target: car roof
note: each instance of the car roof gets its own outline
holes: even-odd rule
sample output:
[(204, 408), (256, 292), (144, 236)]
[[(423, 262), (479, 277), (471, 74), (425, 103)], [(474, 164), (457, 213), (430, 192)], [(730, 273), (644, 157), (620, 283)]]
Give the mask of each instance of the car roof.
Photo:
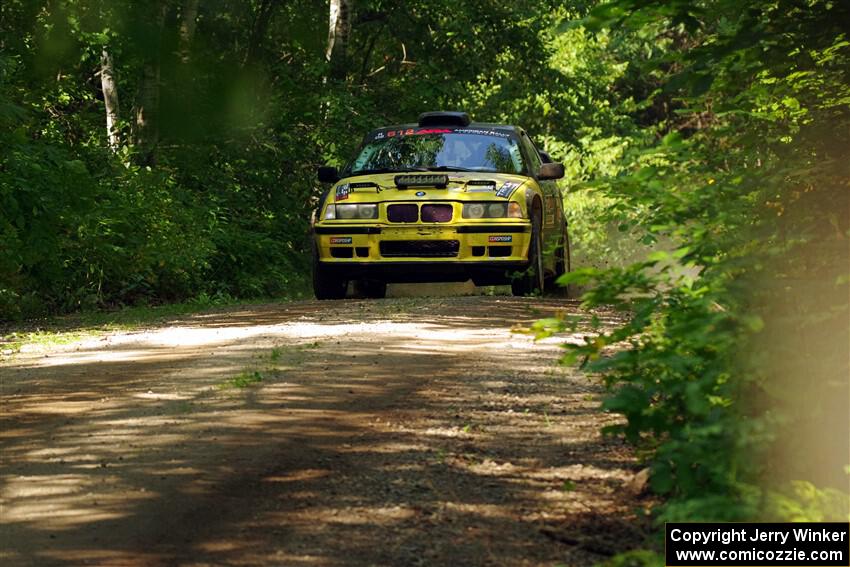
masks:
[[(520, 127), (512, 125), (498, 123), (478, 122), (470, 122), (467, 126), (447, 125), (446, 128), (467, 129), (489, 129), (513, 132), (514, 133), (519, 133), (523, 131)], [(403, 124), (399, 124), (384, 126), (371, 130), (370, 134), (375, 132), (406, 129), (417, 129), (424, 128), (417, 123), (407, 123)]]

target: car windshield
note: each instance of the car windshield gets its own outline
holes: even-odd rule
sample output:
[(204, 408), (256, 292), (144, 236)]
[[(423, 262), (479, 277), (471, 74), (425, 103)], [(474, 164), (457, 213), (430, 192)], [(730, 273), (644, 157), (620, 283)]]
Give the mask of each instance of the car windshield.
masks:
[(504, 132), (490, 131), (475, 131), (480, 133), (473, 133), (451, 129), (420, 128), (414, 129), (377, 132), (361, 149), (344, 173), (348, 175), (403, 171), (470, 171), (508, 173), (521, 173), (524, 169), (518, 142), (515, 138)]

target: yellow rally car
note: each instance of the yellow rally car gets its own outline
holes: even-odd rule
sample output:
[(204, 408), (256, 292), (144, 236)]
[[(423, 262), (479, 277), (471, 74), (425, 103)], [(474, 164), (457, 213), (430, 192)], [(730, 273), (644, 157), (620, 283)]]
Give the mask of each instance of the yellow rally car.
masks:
[(366, 297), (384, 297), (388, 282), (473, 281), (475, 285), (511, 284), (514, 295), (541, 292), (548, 281), (569, 270), (569, 241), (564, 217), (561, 191), (555, 181), (564, 176), (564, 167), (536, 149), (527, 134), (517, 126), (471, 122), (466, 112), (429, 112), (421, 115), (418, 123), (381, 128), (368, 133), (352, 161), (340, 171), (332, 167), (319, 168), (319, 181), (334, 184), (321, 200), (313, 226), (313, 290), (318, 299), (344, 298), (350, 280)]

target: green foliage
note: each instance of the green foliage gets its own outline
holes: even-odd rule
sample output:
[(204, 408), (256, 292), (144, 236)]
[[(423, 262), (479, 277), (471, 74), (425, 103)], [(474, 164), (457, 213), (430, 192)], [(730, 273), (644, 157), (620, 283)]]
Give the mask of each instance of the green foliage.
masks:
[(262, 373), (258, 371), (252, 371), (246, 370), (229, 379), (220, 385), (220, 388), (224, 389), (231, 388), (235, 388), (242, 389), (247, 388), (263, 381), (264, 377)]
[(665, 561), (663, 555), (649, 550), (636, 550), (620, 554), (601, 564), (600, 567), (661, 567), (665, 565)]
[[(212, 63), (206, 50), (196, 49), (196, 67), (176, 69), (174, 60), (163, 57), (162, 70), (162, 134), (169, 143), (158, 151), (157, 168), (141, 167), (130, 118), (138, 81), (133, 79), (143, 63), (145, 49), (133, 20), (137, 7), (132, 4), (59, 2), (44, 10), (39, 1), (7, 3), (0, 12), (0, 28), (4, 29), (4, 54), (0, 59), (0, 284), (0, 319), (27, 317), (65, 311), (117, 305), (171, 302), (203, 295), (251, 297), (290, 294), (303, 287), (306, 264), (303, 255), (313, 188), (305, 173), (313, 159), (310, 148), (296, 144), (297, 132), (276, 132), (254, 121), (255, 112), (241, 122), (216, 104), (245, 95), (233, 90), (250, 83), (247, 79), (234, 82), (239, 86), (218, 93), (224, 62)], [(99, 81), (84, 78), (98, 72), (102, 46), (109, 46), (118, 64), (118, 86), (127, 121), (120, 126), (125, 143), (115, 155), (107, 149)], [(172, 76), (178, 73), (194, 74), (191, 84)], [(297, 148), (282, 157), (281, 146)], [(159, 50), (166, 50), (171, 39), (165, 38)], [(200, 98), (216, 103), (205, 107)], [(249, 110), (255, 105), (240, 99)], [(219, 33), (212, 23), (210, 33)]]
[(770, 496), (771, 513), (776, 517), (796, 522), (822, 522), (843, 517), (850, 505), (850, 496), (846, 493), (833, 488), (819, 489), (810, 482), (802, 481), (792, 481), (784, 492), (774, 492)]
[[(600, 214), (594, 218), (659, 249), (626, 267), (583, 269), (562, 279), (562, 283), (593, 284), (583, 299), (586, 307), (610, 305), (629, 312), (629, 322), (612, 332), (603, 332), (599, 321), (583, 345), (569, 347), (568, 361), (583, 361), (588, 369), (601, 373), (612, 390), (603, 407), (626, 416), (626, 424), (612, 429), (649, 451), (652, 489), (667, 497), (659, 518), (669, 521), (826, 518), (847, 519), (848, 505), (838, 488), (846, 488), (848, 376), (848, 186), (850, 155), (850, 116), (847, 93), (850, 46), (838, 22), (847, 16), (846, 5), (813, 1), (805, 7), (763, 1), (742, 12), (737, 2), (716, 0), (706, 4), (620, 1), (595, 7), (576, 29), (617, 29), (620, 34), (634, 33), (638, 45), (648, 29), (659, 33), (649, 57), (628, 60), (645, 74), (644, 85), (630, 84), (630, 90), (650, 97), (632, 105), (621, 98), (616, 109), (636, 127), (623, 139), (613, 138), (620, 151), (600, 150), (608, 169), (588, 172), (585, 187), (599, 197), (571, 201)], [(541, 333), (570, 327), (567, 322), (540, 322)], [(614, 126), (592, 138), (610, 149)], [(627, 347), (612, 353), (613, 344)]]
[(19, 120), (15, 125), (19, 129), (3, 136), (4, 153), (0, 168), (0, 224), (5, 245), (0, 250), (0, 295), (4, 298), (3, 313), (7, 315), (29, 315), (56, 309), (64, 310), (85, 308), (117, 301), (131, 303), (146, 298), (173, 299), (190, 296), (199, 288), (212, 251), (206, 215), (194, 197), (176, 187), (173, 177), (164, 172), (152, 172), (110, 163), (109, 157), (97, 152), (72, 152), (64, 147), (38, 140), (29, 140), (19, 134), (27, 124)]
[[(10, 0), (1, 7), (0, 114), (3, 153), (0, 169), (0, 318), (17, 318), (78, 309), (184, 300), (204, 294), (249, 297), (289, 294), (305, 285), (309, 216), (323, 190), (314, 180), (315, 167), (323, 162), (342, 165), (368, 129), (384, 124), (409, 121), (425, 109), (464, 107), (480, 120), (512, 119), (542, 131), (541, 108), (554, 108), (547, 94), (562, 91), (548, 74), (549, 6), (541, 0), (507, 4), (492, 2), (464, 4), (425, 0), (402, 4), (378, 0), (356, 3), (346, 60), (332, 72), (325, 58), (328, 4), (309, 0), (286, 3), (200, 3), (193, 37), (185, 42), (187, 2)], [(120, 146), (113, 155), (107, 144), (100, 64), (104, 49), (113, 57), (118, 98)], [(544, 84), (540, 97), (529, 99), (527, 93)]]

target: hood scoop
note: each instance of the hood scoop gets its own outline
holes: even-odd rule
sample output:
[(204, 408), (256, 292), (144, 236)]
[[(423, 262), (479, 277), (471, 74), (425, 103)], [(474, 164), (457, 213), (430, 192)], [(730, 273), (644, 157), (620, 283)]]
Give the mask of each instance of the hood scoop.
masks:
[(473, 179), (466, 182), (464, 190), (467, 192), (495, 192), (497, 184), (494, 180), (477, 179)]

